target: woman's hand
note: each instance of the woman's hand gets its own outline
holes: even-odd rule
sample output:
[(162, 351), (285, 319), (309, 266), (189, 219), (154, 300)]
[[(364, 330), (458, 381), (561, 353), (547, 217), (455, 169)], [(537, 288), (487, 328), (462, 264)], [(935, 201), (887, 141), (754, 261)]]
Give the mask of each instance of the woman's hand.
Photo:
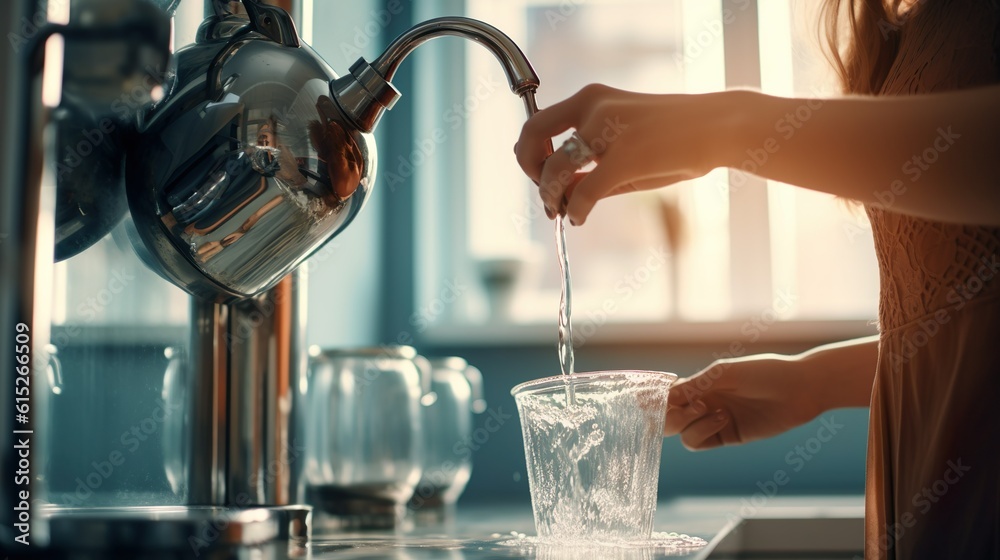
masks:
[[(583, 224), (596, 202), (603, 198), (622, 193), (656, 188), (701, 176), (722, 164), (726, 148), (718, 140), (725, 137), (731, 96), (747, 92), (729, 92), (701, 95), (657, 95), (633, 93), (595, 84), (587, 86), (571, 97), (537, 113), (525, 123), (515, 149), (518, 161), (525, 173), (540, 186), (540, 193), (550, 219), (558, 211), (565, 211), (573, 225)], [(553, 136), (574, 128), (595, 155), (596, 166), (590, 172), (578, 172), (581, 163), (561, 148), (549, 157), (548, 142)]]
[(664, 427), (664, 436), (680, 435), (683, 443), (689, 450), (703, 450), (725, 445), (740, 444), (773, 436), (810, 421), (824, 410), (818, 399), (823, 387), (817, 382), (819, 378), (806, 371), (803, 362), (793, 357), (766, 354), (735, 359), (719, 360), (695, 375), (680, 381), (670, 389)]

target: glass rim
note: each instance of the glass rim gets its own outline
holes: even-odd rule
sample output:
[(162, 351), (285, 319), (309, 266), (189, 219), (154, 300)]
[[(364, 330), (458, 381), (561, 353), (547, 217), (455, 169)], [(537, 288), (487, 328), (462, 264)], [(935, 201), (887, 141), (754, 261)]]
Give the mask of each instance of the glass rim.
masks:
[(648, 370), (605, 370), (600, 371), (575, 373), (567, 376), (559, 375), (536, 379), (521, 383), (511, 389), (510, 394), (515, 397), (523, 393), (564, 386), (567, 381), (590, 381), (613, 378), (630, 374), (637, 374), (653, 379), (661, 379), (673, 384), (679, 377), (674, 373)]

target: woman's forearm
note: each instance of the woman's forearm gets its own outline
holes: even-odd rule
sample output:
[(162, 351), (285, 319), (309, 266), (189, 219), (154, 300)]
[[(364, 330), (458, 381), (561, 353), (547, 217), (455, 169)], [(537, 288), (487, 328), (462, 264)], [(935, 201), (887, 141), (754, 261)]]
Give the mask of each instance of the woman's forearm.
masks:
[(878, 353), (878, 336), (871, 336), (817, 347), (795, 357), (814, 380), (818, 403), (821, 410), (845, 407), (865, 407), (870, 405), (871, 393), (875, 375)]
[(719, 132), (731, 139), (719, 164), (768, 178), (933, 220), (1000, 226), (1000, 85), (939, 94), (883, 97), (850, 97), (835, 99), (798, 99), (774, 97), (747, 91), (727, 92), (730, 115), (720, 115)]

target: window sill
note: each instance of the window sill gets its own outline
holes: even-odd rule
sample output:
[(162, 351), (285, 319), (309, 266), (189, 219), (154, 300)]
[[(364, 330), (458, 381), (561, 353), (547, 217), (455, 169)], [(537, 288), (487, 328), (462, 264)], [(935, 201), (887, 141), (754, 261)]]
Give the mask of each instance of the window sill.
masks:
[[(592, 324), (574, 324), (574, 336), (579, 347), (581, 342), (590, 345), (697, 344), (746, 345), (761, 343), (825, 343), (878, 334), (877, 326), (871, 321), (862, 319), (835, 319), (831, 320), (792, 320), (778, 321), (768, 324), (744, 320), (703, 322), (691, 322), (672, 320), (662, 321), (609, 323), (596, 327)], [(454, 322), (431, 325), (419, 337), (420, 343), (438, 345), (478, 346), (547, 345), (554, 344), (557, 330), (556, 323), (517, 323), (503, 322), (483, 323)]]

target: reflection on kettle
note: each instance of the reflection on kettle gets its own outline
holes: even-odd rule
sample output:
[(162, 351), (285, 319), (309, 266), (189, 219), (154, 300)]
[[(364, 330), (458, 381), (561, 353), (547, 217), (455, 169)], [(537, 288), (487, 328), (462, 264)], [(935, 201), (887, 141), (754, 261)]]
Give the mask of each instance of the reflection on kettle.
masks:
[[(127, 156), (126, 177), (135, 230), (142, 239), (138, 251), (152, 267), (191, 292), (214, 299), (221, 292), (236, 296), (255, 295), (283, 276), (359, 213), (374, 175), (367, 149), (371, 135), (358, 132), (351, 134), (330, 97), (329, 82), (335, 75), (307, 46), (283, 47), (256, 33), (234, 33), (234, 27), (220, 20), (204, 25), (197, 43), (176, 52), (177, 75), (164, 102), (155, 106), (145, 118), (140, 137)], [(264, 77), (269, 64), (289, 69), (281, 83)], [(206, 88), (192, 88), (188, 81), (206, 81)]]

